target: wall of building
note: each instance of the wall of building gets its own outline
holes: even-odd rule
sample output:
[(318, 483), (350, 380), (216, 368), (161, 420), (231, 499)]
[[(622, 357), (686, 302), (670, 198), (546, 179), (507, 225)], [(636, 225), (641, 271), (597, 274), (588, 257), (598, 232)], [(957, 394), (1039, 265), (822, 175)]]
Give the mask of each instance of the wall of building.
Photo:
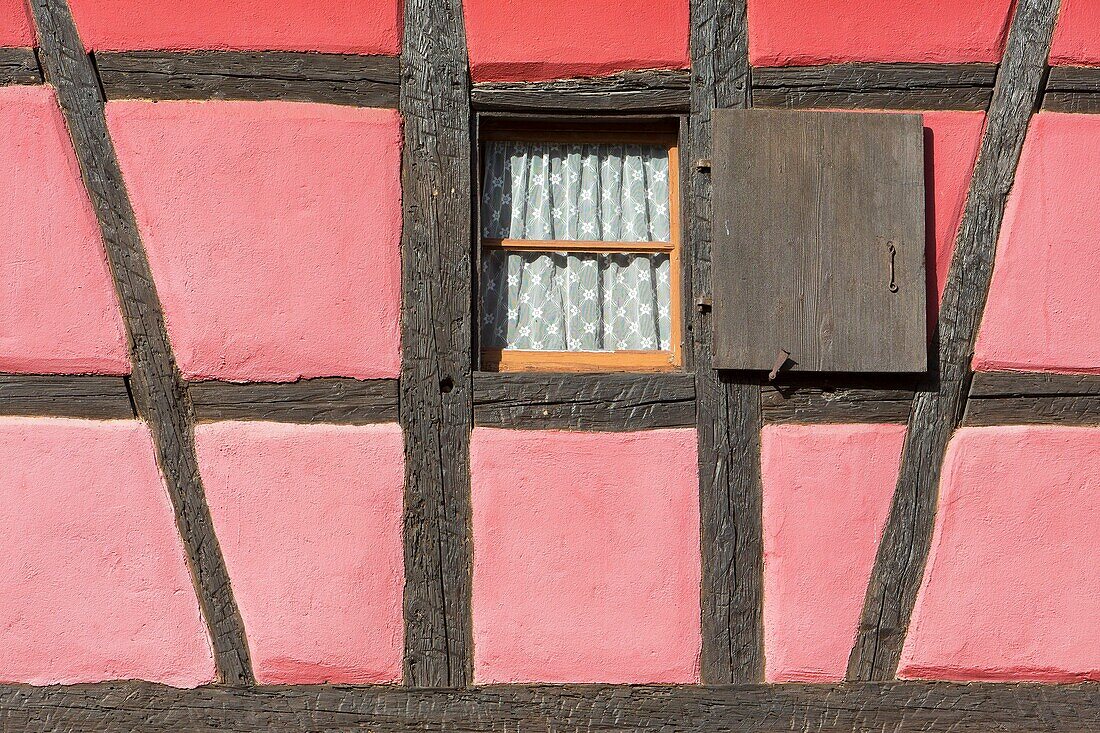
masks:
[[(304, 377), (397, 378), (400, 369), (401, 118), (395, 110), (278, 101), (111, 101), (106, 113), (180, 370), (187, 379), (287, 383)], [(697, 435), (691, 428), (616, 433), (475, 428), (471, 448), (475, 682), (693, 682), (699, 681), (700, 571)], [(192, 687), (213, 680), (213, 660), (148, 428), (141, 421), (0, 417), (0, 584), (0, 681), (42, 684), (136, 678)], [(196, 428), (199, 467), (260, 683), (393, 683), (402, 675), (402, 434), (399, 426), (213, 421)], [(901, 676), (918, 679), (1064, 681), (1100, 678), (1097, 654), (1100, 428), (998, 426), (962, 429), (951, 441), (942, 478), (932, 549), (904, 651)], [(843, 680), (874, 557), (890, 507), (905, 435), (903, 424), (768, 425), (762, 434), (765, 672), (768, 682)], [(51, 86), (0, 87), (0, 124), (9, 136), (0, 156), (0, 371), (11, 374), (126, 375), (130, 370), (126, 338), (97, 223)], [(974, 356), (974, 369), (1099, 375), (1100, 115), (1040, 112), (1031, 123), (998, 245), (994, 277)], [(464, 0), (473, 81), (532, 81), (689, 66), (687, 0), (569, 2)], [(171, 2), (69, 0), (83, 41), (90, 50), (272, 50), (394, 55), (400, 51), (401, 9), (396, 0)], [(864, 62), (997, 63), (1004, 48), (1011, 0), (951, 2), (749, 0), (749, 58), (757, 67)], [(929, 294), (941, 293), (985, 122), (982, 111), (926, 112)], [(1096, 3), (1065, 0), (1051, 62), (1062, 65), (1100, 65)], [(0, 1), (0, 47), (31, 47), (34, 33), (21, 0)]]

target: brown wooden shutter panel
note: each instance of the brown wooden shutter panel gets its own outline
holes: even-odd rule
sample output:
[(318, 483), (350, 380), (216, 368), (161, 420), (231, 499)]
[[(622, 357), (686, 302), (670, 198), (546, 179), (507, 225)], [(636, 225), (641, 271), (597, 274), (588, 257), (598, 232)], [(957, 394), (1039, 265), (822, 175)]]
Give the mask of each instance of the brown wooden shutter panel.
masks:
[(923, 128), (921, 115), (773, 110), (716, 110), (713, 115), (713, 288), (715, 368), (771, 371), (781, 349), (792, 354), (786, 368), (796, 371), (864, 372), (924, 372), (927, 368)]

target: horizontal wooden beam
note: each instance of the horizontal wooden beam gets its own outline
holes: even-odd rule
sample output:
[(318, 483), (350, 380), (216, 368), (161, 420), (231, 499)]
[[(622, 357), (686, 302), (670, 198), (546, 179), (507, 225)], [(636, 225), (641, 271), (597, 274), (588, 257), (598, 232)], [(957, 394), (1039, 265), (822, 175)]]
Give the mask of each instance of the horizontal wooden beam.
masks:
[(134, 418), (136, 414), (125, 377), (90, 375), (38, 375), (0, 374), (0, 416), (33, 416), (96, 419), (123, 419)]
[(904, 377), (885, 377), (874, 375), (849, 376), (843, 375), (817, 375), (807, 374), (795, 381), (781, 381), (763, 386), (762, 398), (763, 417), (766, 423), (905, 423), (908, 419), (912, 402), (917, 386), (912, 380)]
[(189, 389), (198, 421), (237, 420), (261, 420), (298, 423), (364, 424), (394, 422), (398, 420), (398, 379), (359, 380), (340, 378), (317, 378), (288, 383), (238, 383), (214, 381), (190, 382)]
[(993, 372), (979, 372), (974, 375), (970, 391), (970, 398), (1028, 396), (1061, 396), (1100, 395), (1100, 374), (1068, 374), (1037, 372), (995, 371)]
[(553, 732), (626, 731), (658, 732), (735, 730), (744, 733), (796, 730), (804, 732), (888, 730), (893, 732), (950, 730), (956, 733), (1079, 731), (1100, 730), (1100, 683), (1066, 685), (918, 682), (649, 687), (601, 685), (495, 686), (454, 690), (420, 690), (394, 686), (349, 687), (313, 686), (181, 689), (141, 682), (115, 682), (83, 685), (44, 687), (6, 685), (0, 688), (0, 721), (4, 729), (29, 733), (104, 733), (110, 731), (186, 731), (193, 733), (311, 730), (393, 732), (440, 730), (493, 733), (529, 730)]
[(696, 416), (694, 376), (686, 373), (666, 374), (553, 374), (531, 373), (483, 373), (474, 374), (474, 421), (476, 425), (508, 428), (589, 430), (594, 431), (626, 431), (675, 427), (694, 427)]
[(178, 52), (138, 51), (134, 52), (97, 52), (93, 57), (107, 99), (197, 100), (208, 99), (246, 100), (284, 100), (368, 107), (396, 108), (399, 94), (400, 60), (396, 57), (317, 53), (210, 51)]
[(1055, 67), (1050, 70), (1041, 108), (1046, 111), (1085, 113), (1100, 113), (1100, 67)]
[(970, 392), (963, 423), (968, 426), (984, 426), (1012, 424), (1100, 425), (1100, 375), (1075, 375), (1009, 372), (976, 373)]
[(983, 110), (988, 108), (997, 71), (996, 64), (851, 63), (831, 65), (798, 67), (755, 67), (752, 73), (753, 105), (757, 107), (879, 109), (934, 109)]
[[(475, 424), (487, 427), (621, 431), (694, 426), (696, 409), (694, 380), (692, 374), (575, 374), (479, 372), (474, 375)], [(294, 423), (371, 424), (398, 420), (398, 379), (319, 378), (287, 383), (190, 382), (188, 387), (198, 421), (259, 420)], [(766, 423), (905, 423), (918, 386), (900, 377), (804, 375), (798, 381), (782, 381), (762, 386), (762, 414)], [(1015, 372), (988, 372), (975, 375), (964, 425), (1030, 424), (1097, 424), (1100, 420), (1100, 376)], [(114, 419), (134, 418), (135, 413), (125, 376), (1, 374), (0, 379), (0, 415)]]
[[(997, 69), (996, 64), (924, 64), (854, 63), (805, 67), (760, 67), (752, 70), (753, 102), (754, 106), (803, 108), (826, 107), (849, 108), (985, 110), (988, 106)], [(690, 73), (684, 69), (626, 72), (606, 77), (569, 79), (540, 82), (485, 82), (474, 84), (472, 94), (474, 109), (482, 111), (577, 113), (592, 112), (663, 112), (678, 113), (687, 111), (690, 99)]]
[(609, 112), (613, 113), (664, 112), (680, 113), (688, 111), (690, 99), (690, 73), (686, 70), (651, 70), (647, 71), (632, 71), (604, 77), (570, 79), (538, 82), (481, 82), (473, 85), (471, 96), (473, 108), (479, 111), (535, 112)]
[(0, 48), (0, 86), (24, 84), (39, 84), (43, 82), (43, 77), (34, 50), (29, 48)]

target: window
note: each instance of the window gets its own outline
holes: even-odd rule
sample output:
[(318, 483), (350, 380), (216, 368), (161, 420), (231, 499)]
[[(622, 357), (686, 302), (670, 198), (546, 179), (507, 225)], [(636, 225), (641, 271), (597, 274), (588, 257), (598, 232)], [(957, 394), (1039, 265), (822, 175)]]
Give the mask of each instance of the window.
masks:
[(602, 129), (540, 130), (529, 127), (496, 127), (482, 137), (480, 291), (481, 368), (506, 371), (659, 371), (680, 366), (681, 341), (678, 161), (675, 132), (646, 132)]

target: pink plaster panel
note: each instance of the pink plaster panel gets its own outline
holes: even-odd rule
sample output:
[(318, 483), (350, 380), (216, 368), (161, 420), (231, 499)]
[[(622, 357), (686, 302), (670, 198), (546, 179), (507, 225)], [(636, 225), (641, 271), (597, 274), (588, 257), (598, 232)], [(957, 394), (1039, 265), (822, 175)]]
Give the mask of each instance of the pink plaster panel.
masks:
[(748, 9), (750, 63), (759, 66), (814, 65), (862, 61), (959, 63), (964, 62), (998, 62), (1004, 45), (1012, 0), (879, 0), (872, 2), (857, 0), (832, 0), (828, 2), (808, 2), (804, 0), (749, 0)]
[(643, 3), (624, 0), (588, 0), (581, 2), (566, 0), (464, 0), (465, 20), (472, 75), (475, 81), (528, 81), (611, 74), (622, 70), (688, 67), (688, 0), (647, 0)]
[(169, 332), (181, 370), (190, 378), (277, 381), (316, 376), (395, 377), (399, 370), (400, 226), (400, 119), (395, 111), (284, 102), (137, 102), (109, 102), (108, 120), (165, 311)]
[(764, 605), (766, 680), (770, 682), (818, 682), (843, 680), (857, 628), (869, 576), (894, 493), (906, 427), (898, 425), (768, 425), (762, 433), (763, 509), (765, 562)]
[(29, 47), (37, 45), (28, 7), (25, 0), (0, 0), (0, 47)]
[(83, 43), (91, 50), (284, 50), (396, 55), (400, 52), (402, 4), (399, 0), (210, 0), (69, 0)]
[(698, 682), (700, 557), (696, 435), (691, 429), (606, 434), (547, 431), (516, 431), (476, 428), (471, 446), (474, 554), (473, 587), (474, 673), (478, 683), (546, 682), (683, 683)]
[(348, 683), (389, 683), (401, 680), (403, 644), (402, 600), (403, 578), (402, 510), (403, 502), (403, 441), (400, 427), (393, 424), (363, 426), (295, 425), (260, 422), (225, 422), (197, 426), (196, 437), (200, 468), (216, 528), (244, 623), (258, 681), (267, 684)]
[(923, 116), (926, 133), (926, 198), (929, 208), (926, 226), (928, 230), (927, 266), (930, 282), (934, 282), (937, 298), (929, 297), (930, 314), (933, 321), (938, 310), (938, 298), (942, 298), (948, 270), (984, 128), (985, 113), (980, 111), (924, 111)]
[(172, 506), (156, 465), (150, 433), (141, 422), (2, 417), (0, 425), (0, 565), (0, 681), (39, 684), (64, 684), (135, 678), (190, 688), (214, 680), (213, 658), (175, 523)]
[(125, 374), (130, 370), (119, 308), (102, 245), (97, 222), (85, 192), (66, 126), (51, 87), (41, 85), (0, 87), (0, 126), (4, 131), (4, 143), (0, 148), (0, 316), (0, 372)]
[(1100, 66), (1100, 2), (1096, 0), (1062, 0), (1058, 23), (1055, 29), (1052, 45), (1050, 63), (1055, 65)]
[(946, 455), (932, 545), (902, 656), (899, 677), (908, 678), (1063, 682), (1100, 679), (1100, 573), (1100, 428), (1037, 426), (963, 428), (955, 436)]
[(1100, 373), (1100, 328), (1096, 327), (1100, 304), (1100, 207), (1100, 115), (1040, 113), (1031, 123), (1007, 207), (997, 251), (992, 284), (975, 349), (974, 366), (976, 370), (1014, 369), (1067, 372)]

